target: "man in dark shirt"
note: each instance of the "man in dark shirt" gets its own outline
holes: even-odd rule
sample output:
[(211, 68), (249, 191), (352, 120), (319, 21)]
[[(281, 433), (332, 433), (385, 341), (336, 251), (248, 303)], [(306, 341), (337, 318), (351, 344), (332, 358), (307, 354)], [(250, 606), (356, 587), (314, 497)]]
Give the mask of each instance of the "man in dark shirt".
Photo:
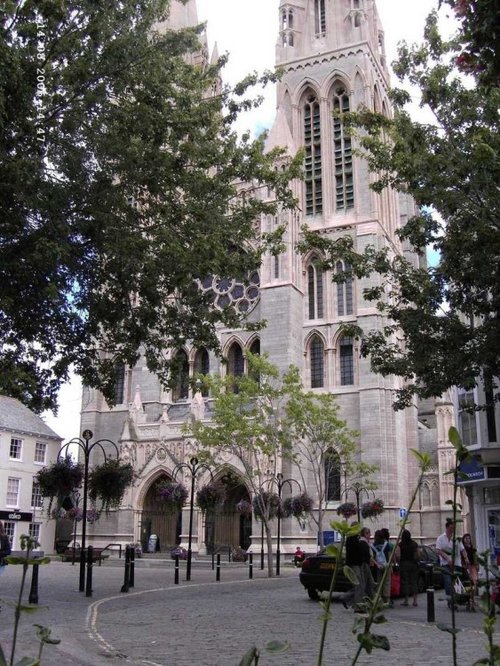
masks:
[(373, 581), (369, 567), (371, 559), (371, 550), (368, 541), (370, 537), (370, 532), (369, 528), (362, 528), (360, 535), (351, 536), (346, 539), (346, 565), (350, 567), (356, 575), (358, 579), (358, 585), (344, 595), (342, 602), (344, 607), (348, 608), (357, 604), (363, 600), (366, 596), (371, 597), (373, 593)]

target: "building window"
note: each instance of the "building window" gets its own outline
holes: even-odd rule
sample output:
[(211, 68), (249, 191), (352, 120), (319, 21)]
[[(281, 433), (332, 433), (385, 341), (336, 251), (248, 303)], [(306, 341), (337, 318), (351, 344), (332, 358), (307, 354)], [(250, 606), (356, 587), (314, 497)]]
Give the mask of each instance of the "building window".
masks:
[(43, 509), (43, 497), (40, 490), (40, 485), (33, 479), (32, 488), (31, 501), (31, 505), (32, 509)]
[(333, 119), (333, 138), (334, 160), (335, 184), (335, 204), (337, 210), (346, 209), (350, 208), (354, 206), (354, 192), (353, 171), (352, 148), (351, 139), (346, 132), (341, 118), (341, 114), (349, 112), (350, 108), (349, 96), (344, 86), (337, 86), (334, 90), (332, 104), (335, 115)]
[(326, 21), (325, 0), (314, 0), (315, 26), (315, 31), (316, 35), (324, 35), (326, 32)]
[(316, 334), (312, 339), (310, 346), (310, 362), (311, 384), (311, 388), (319, 388), (324, 386), (324, 345), (321, 339)]
[(40, 544), (41, 528), (41, 527), (40, 523), (30, 523), (29, 526), (29, 536), (33, 539), (35, 539), (38, 544)]
[(114, 393), (114, 397), (115, 405), (123, 404), (124, 400), (125, 371), (125, 365), (120, 363), (115, 365), (115, 374)]
[[(196, 353), (194, 361), (194, 367), (193, 369), (195, 374), (198, 375), (208, 376), (210, 371), (209, 356), (208, 351), (204, 348), (200, 348)], [(201, 392), (203, 397), (208, 397), (208, 388), (205, 386), (203, 386)]]
[(320, 108), (319, 103), (315, 95), (309, 95), (304, 105), (304, 133), (305, 165), (304, 169), (306, 200), (306, 214), (311, 215), (320, 214), (322, 211), (322, 173), (321, 140)]
[(35, 444), (34, 463), (46, 464), (46, 460), (47, 444), (44, 442), (36, 442)]
[(341, 467), (340, 458), (337, 452), (333, 449), (329, 449), (324, 456), (325, 491), (325, 495), (326, 501), (337, 502), (341, 500)]
[(344, 273), (348, 274), (343, 282), (337, 282), (337, 312), (338, 316), (352, 315), (353, 311), (353, 298), (352, 275), (352, 270), (349, 263), (344, 266), (343, 262), (339, 261), (336, 264), (335, 271), (337, 275)]
[(189, 363), (187, 355), (184, 350), (178, 351), (173, 360), (173, 370), (176, 377), (176, 384), (173, 390), (173, 400), (176, 401), (185, 400), (188, 398), (189, 384)]
[[(228, 357), (227, 356), (228, 361), (227, 370), (228, 374), (234, 377), (238, 377), (243, 376), (244, 372), (244, 359), (243, 352), (241, 346), (237, 343), (233, 343), (229, 350)], [(236, 393), (240, 392), (237, 386), (233, 385), (233, 391)]]
[(22, 456), (22, 448), (23, 440), (16, 438), (11, 438), (10, 447), (10, 451), (9, 456), (11, 460), (21, 460)]
[(315, 259), (309, 266), (307, 271), (308, 279), (308, 319), (318, 319), (323, 317), (323, 272), (317, 261)]
[(279, 279), (280, 275), (280, 265), (279, 256), (275, 256), (274, 259), (274, 277), (275, 279)]
[(15, 524), (17, 524), (13, 521), (4, 521), (4, 530), (6, 535), (9, 540), (11, 547), (13, 547), (15, 535)]
[(348, 338), (342, 338), (340, 342), (340, 380), (341, 385), (354, 385), (354, 369), (353, 348), (352, 339)]
[(7, 486), (6, 503), (7, 507), (18, 508), (19, 504), (20, 478), (8, 477)]
[(461, 435), (462, 441), (465, 446), (472, 446), (477, 444), (477, 435), (476, 416), (474, 399), (474, 395), (472, 391), (469, 392), (461, 393), (458, 398), (458, 416), (459, 428)]

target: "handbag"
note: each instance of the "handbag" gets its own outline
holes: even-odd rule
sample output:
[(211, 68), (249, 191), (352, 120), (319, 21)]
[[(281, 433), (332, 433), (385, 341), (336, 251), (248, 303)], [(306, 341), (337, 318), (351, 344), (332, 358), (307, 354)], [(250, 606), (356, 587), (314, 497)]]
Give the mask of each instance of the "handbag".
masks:
[(390, 597), (400, 597), (400, 589), (401, 585), (400, 578), (400, 571), (393, 570), (391, 578), (391, 584)]

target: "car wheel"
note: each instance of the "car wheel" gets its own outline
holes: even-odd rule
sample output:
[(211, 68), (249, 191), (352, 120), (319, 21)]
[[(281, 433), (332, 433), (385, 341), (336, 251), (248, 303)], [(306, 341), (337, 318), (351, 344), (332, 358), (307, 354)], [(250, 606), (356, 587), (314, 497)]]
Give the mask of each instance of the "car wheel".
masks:
[(310, 599), (314, 601), (319, 601), (320, 597), (318, 592), (316, 589), (312, 588), (307, 588), (307, 592)]

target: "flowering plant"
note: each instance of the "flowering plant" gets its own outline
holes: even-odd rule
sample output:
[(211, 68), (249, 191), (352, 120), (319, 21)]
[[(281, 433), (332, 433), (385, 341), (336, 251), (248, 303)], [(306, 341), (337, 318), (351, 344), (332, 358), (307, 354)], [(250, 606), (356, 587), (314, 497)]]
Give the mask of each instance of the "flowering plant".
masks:
[(355, 504), (351, 502), (345, 502), (337, 507), (337, 511), (338, 515), (342, 516), (346, 520), (353, 516), (357, 515), (357, 508)]
[(82, 520), (83, 516), (83, 512), (80, 508), (76, 507), (74, 507), (66, 511), (65, 518), (79, 522)]
[(103, 508), (107, 514), (111, 508), (120, 506), (122, 499), (127, 488), (133, 482), (133, 470), (132, 465), (128, 463), (124, 463), (120, 460), (109, 459), (92, 470), (89, 476), (89, 496), (93, 502), (98, 498), (101, 500)]
[(244, 516), (251, 516), (252, 512), (252, 505), (249, 501), (242, 499), (236, 504), (236, 508), (237, 512)]
[(383, 512), (384, 506), (382, 500), (377, 498), (372, 501), (368, 501), (361, 506), (361, 514), (363, 518), (368, 518), (375, 517)]
[(220, 484), (214, 483), (212, 482), (207, 484), (197, 491), (196, 496), (196, 501), (200, 509), (204, 512), (215, 509), (216, 506), (223, 503), (225, 498), (225, 488)]
[(157, 485), (158, 496), (165, 504), (167, 510), (174, 512), (180, 511), (186, 502), (188, 495), (188, 489), (181, 483), (176, 483), (168, 482)]
[(268, 519), (272, 519), (277, 516), (281, 509), (281, 502), (279, 496), (276, 494), (265, 491), (261, 491), (253, 497), (252, 502), (254, 513), (257, 518), (262, 519), (263, 515), (267, 515)]
[(97, 509), (93, 508), (92, 508), (88, 510), (87, 511), (86, 516), (87, 522), (92, 523), (96, 522), (99, 518), (100, 517), (100, 513)]
[(310, 513), (313, 507), (313, 499), (305, 492), (299, 495), (285, 499), (283, 503), (283, 515), (288, 516), (292, 515), (297, 518), (301, 517), (305, 514)]
[(170, 551), (171, 558), (173, 559), (177, 556), (178, 556), (180, 560), (186, 560), (187, 558), (187, 550), (180, 546), (177, 546)]
[(243, 548), (239, 547), (234, 547), (231, 551), (231, 557), (234, 562), (245, 562), (247, 559), (247, 553)]
[(49, 499), (47, 510), (48, 515), (54, 518), (65, 517), (60, 515), (58, 511), (52, 512), (52, 505), (55, 498), (57, 510), (61, 507), (65, 498), (82, 485), (83, 477), (83, 464), (75, 463), (69, 455), (56, 461), (49, 466), (42, 469), (37, 473), (36, 477), (41, 496)]

